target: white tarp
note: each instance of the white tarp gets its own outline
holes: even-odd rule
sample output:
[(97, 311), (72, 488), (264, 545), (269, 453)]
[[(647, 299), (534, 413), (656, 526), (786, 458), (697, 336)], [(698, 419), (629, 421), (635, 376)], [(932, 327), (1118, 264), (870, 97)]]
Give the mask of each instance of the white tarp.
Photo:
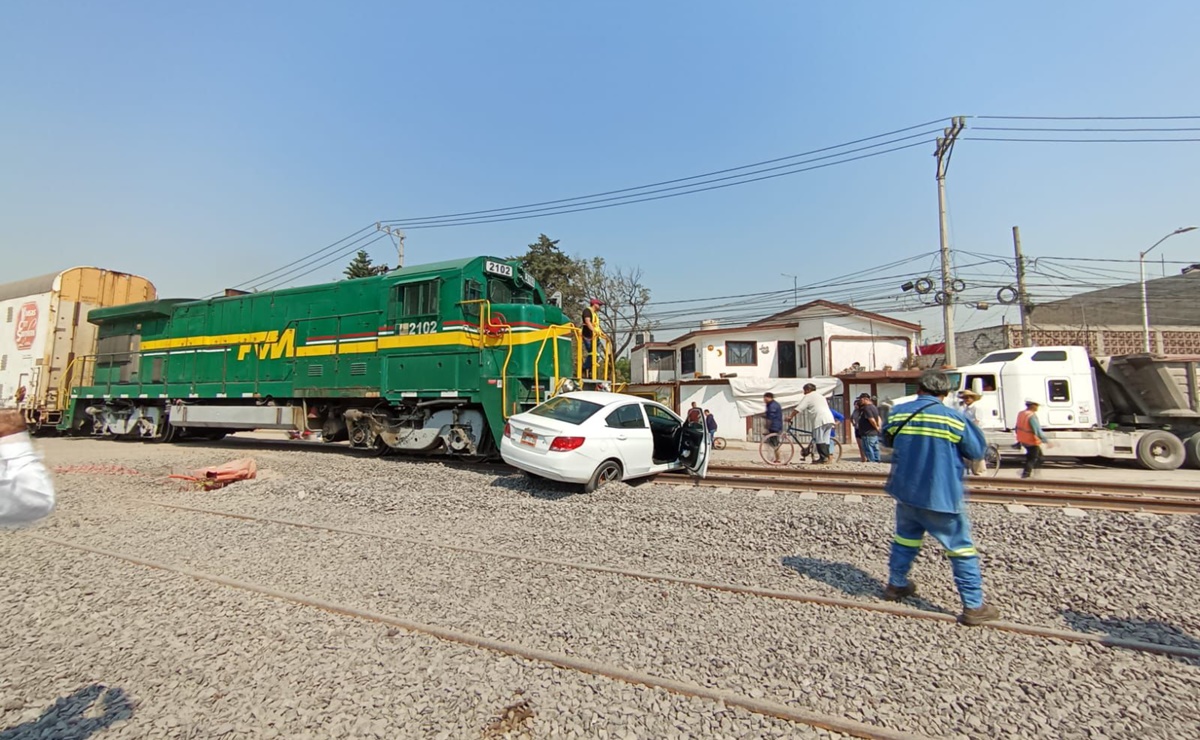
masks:
[(739, 414), (743, 418), (764, 413), (763, 394), (769, 392), (774, 394), (776, 401), (784, 408), (795, 407), (803, 396), (803, 386), (808, 383), (815, 384), (818, 392), (828, 398), (838, 387), (839, 381), (832, 377), (818, 377), (795, 379), (759, 378), (728, 378), (730, 389)]

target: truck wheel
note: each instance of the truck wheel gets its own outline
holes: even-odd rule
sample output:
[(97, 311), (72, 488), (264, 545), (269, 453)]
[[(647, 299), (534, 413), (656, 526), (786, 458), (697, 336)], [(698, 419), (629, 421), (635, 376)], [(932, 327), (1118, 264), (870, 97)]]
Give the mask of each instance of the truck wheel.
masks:
[(1193, 469), (1200, 469), (1200, 432), (1197, 432), (1185, 439), (1183, 443), (1185, 451), (1186, 464)]
[(1139, 464), (1146, 469), (1155, 470), (1173, 470), (1178, 468), (1183, 464), (1185, 457), (1184, 443), (1177, 437), (1167, 432), (1159, 430), (1148, 433), (1142, 437), (1137, 446), (1137, 455)]

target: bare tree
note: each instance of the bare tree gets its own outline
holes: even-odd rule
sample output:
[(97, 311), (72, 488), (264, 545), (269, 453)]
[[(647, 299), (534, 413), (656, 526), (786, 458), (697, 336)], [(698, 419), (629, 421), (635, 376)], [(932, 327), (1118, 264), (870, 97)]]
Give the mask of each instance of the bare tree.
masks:
[(643, 283), (643, 271), (639, 268), (609, 268), (602, 258), (594, 258), (589, 262), (581, 262), (581, 283), (588, 298), (598, 298), (603, 304), (598, 310), (602, 329), (612, 343), (611, 356), (615, 359), (622, 357), (630, 347), (637, 332), (647, 330), (652, 327), (646, 317), (646, 309), (651, 297), (650, 290)]

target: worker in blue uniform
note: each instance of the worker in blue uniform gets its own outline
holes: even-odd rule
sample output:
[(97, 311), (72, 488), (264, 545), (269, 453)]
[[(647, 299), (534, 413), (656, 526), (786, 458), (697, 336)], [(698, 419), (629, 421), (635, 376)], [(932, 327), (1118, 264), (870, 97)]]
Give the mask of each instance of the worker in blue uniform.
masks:
[(942, 371), (928, 370), (918, 380), (919, 394), (917, 399), (894, 408), (883, 430), (883, 442), (893, 448), (891, 470), (885, 489), (896, 500), (895, 531), (891, 548), (888, 583), (884, 592), (884, 599), (897, 601), (917, 593), (916, 585), (907, 577), (927, 532), (940, 543), (948, 555), (963, 608), (960, 621), (967, 625), (977, 625), (1000, 618), (998, 608), (984, 602), (979, 556), (971, 536), (964, 498), (964, 460), (979, 460), (985, 455), (986, 443), (981, 431), (959, 411), (944, 405), (943, 400), (953, 388), (949, 377)]

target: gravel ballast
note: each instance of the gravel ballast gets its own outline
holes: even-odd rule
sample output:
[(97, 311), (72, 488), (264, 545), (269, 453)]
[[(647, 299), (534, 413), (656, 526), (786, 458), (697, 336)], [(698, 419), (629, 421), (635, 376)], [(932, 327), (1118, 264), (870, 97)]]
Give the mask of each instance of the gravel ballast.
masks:
[[(325, 451), (257, 449), (249, 445), (155, 447), (54, 439), (44, 445), (52, 464), (128, 464), (146, 475), (60, 474), (61, 510), (36, 532), (420, 621), (910, 732), (947, 737), (1181, 737), (1200, 734), (1196, 706), (1200, 667), (1185, 660), (843, 609), (729, 594), (410, 544), (146, 507), (139, 498), (343, 526), (431, 541), (877, 602), (891, 534), (887, 500), (802, 499), (795, 494), (617, 485), (588, 496), (489, 468), (473, 470), (391, 459), (365, 460)], [(177, 669), (228, 671), (235, 683), (270, 668), (274, 657), (299, 698), (311, 698), (304, 678), (334, 680), (358, 660), (395, 674), (424, 676), (406, 693), (389, 694), (387, 680), (351, 713), (363, 736), (478, 736), (507, 705), (518, 720), (526, 713), (495, 666), (513, 664), (550, 682), (521, 727), (488, 730), (538, 736), (612, 736), (818, 736), (818, 731), (663, 693), (405, 634), (394, 665), (374, 646), (381, 627), (150, 571), (5, 534), (0, 549), (12, 574), (5, 603), (20, 603), (17, 635), (0, 656), (25, 667), (0, 684), (0, 698), (28, 702), (0, 716), (7, 728), (89, 682), (121, 687), (139, 702), (132, 716), (95, 736), (135, 737), (159, 716), (145, 698), (166, 696), (206, 718), (205, 731), (180, 720), (178, 737), (212, 731), (196, 686)], [(1003, 507), (978, 505), (971, 510), (984, 558), (986, 592), (1011, 620), (1199, 648), (1200, 622), (1193, 611), (1199, 534), (1195, 519), (1099, 514), (1071, 519), (1052, 509), (1011, 515)], [(161, 483), (163, 473), (251, 454), (257, 458), (262, 478), (209, 494)], [(947, 564), (931, 547), (914, 570), (922, 608), (958, 612)], [(224, 653), (181, 639), (169, 640), (170, 660), (150, 660), (150, 647), (191, 623), (220, 634)], [(252, 701), (290, 737), (300, 721)], [(136, 644), (143, 660), (109, 648), (112, 634)], [(312, 649), (312, 633), (338, 636), (332, 648)], [(261, 715), (233, 729), (258, 737)], [(271, 688), (250, 680), (244, 694), (265, 697)]]

